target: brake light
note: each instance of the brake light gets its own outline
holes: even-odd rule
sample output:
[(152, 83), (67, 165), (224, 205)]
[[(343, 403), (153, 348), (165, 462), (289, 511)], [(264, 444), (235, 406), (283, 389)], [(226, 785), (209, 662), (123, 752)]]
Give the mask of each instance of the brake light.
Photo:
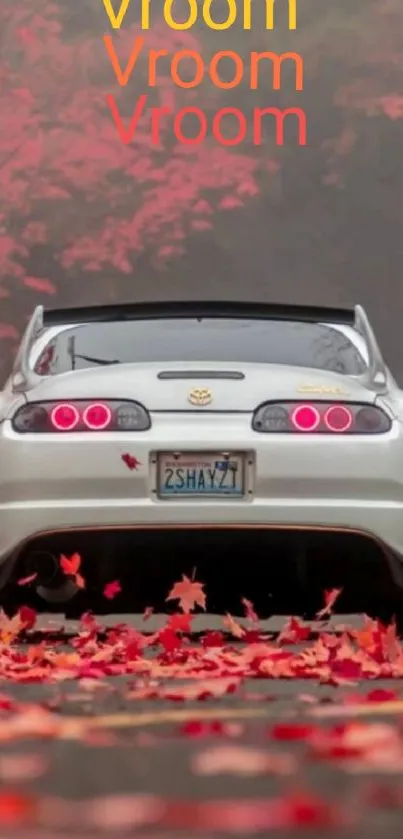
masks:
[(57, 431), (72, 431), (78, 424), (80, 420), (80, 416), (79, 412), (75, 406), (67, 403), (58, 405), (51, 410), (50, 419), (52, 424)]
[(83, 413), (83, 420), (88, 429), (93, 430), (104, 430), (110, 425), (112, 418), (112, 413), (110, 408), (106, 405), (102, 403), (95, 403), (88, 406)]
[(291, 421), (296, 430), (303, 432), (312, 432), (319, 426), (321, 418), (319, 412), (316, 407), (309, 405), (300, 405), (292, 411), (291, 417)]
[(393, 422), (383, 409), (375, 405), (350, 403), (344, 404), (317, 402), (308, 404), (288, 401), (280, 403), (265, 403), (259, 406), (255, 412), (252, 421), (253, 430), (263, 433), (286, 433), (355, 434), (380, 434), (389, 431)]
[(17, 433), (66, 433), (70, 432), (133, 431), (145, 431), (151, 427), (151, 420), (148, 411), (138, 402), (118, 400), (95, 401), (83, 400), (76, 400), (69, 402), (55, 402), (29, 403), (19, 408), (12, 420), (12, 426)]

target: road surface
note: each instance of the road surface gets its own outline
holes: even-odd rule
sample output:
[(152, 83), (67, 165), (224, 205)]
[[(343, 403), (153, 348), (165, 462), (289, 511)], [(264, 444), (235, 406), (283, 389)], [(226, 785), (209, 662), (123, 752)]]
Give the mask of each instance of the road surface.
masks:
[[(315, 634), (292, 645), (279, 635), (287, 619), (274, 619), (254, 628), (246, 621), (223, 627), (222, 619), (212, 616), (196, 617), (191, 637), (180, 637), (180, 645), (173, 650), (166, 617), (114, 616), (98, 620), (105, 627), (117, 626), (113, 632), (95, 637), (90, 626), (42, 615), (27, 640), (9, 642), (3, 631), (0, 665), (8, 679), (0, 685), (0, 835), (4, 837), (148, 836), (158, 839), (181, 837), (256, 836), (280, 830), (288, 837), (338, 835), (377, 837), (387, 833), (389, 839), (401, 837), (403, 740), (399, 645), (390, 633), (381, 635), (364, 626), (362, 617), (334, 617)], [(155, 636), (165, 626), (162, 645), (137, 651), (138, 638)], [(239, 626), (247, 628), (248, 636), (219, 638), (222, 630), (239, 633)]]

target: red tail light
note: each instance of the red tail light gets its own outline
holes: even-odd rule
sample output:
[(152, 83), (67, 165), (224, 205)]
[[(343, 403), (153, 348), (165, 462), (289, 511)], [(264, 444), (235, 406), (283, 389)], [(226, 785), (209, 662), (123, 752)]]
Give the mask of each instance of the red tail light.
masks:
[(129, 431), (146, 431), (152, 426), (150, 416), (145, 407), (138, 402), (118, 400), (95, 401), (83, 400), (75, 400), (70, 402), (55, 402), (29, 403), (21, 407), (16, 413), (12, 420), (13, 429), (20, 433), (56, 433), (116, 431), (120, 432)]
[(391, 419), (384, 410), (377, 406), (368, 404), (342, 404), (318, 402), (306, 404), (291, 401), (280, 403), (265, 403), (259, 406), (253, 417), (252, 424), (253, 430), (263, 433), (309, 433), (332, 434), (379, 434), (388, 432), (392, 425)]
[(112, 420), (112, 412), (109, 406), (102, 403), (95, 403), (88, 406), (83, 413), (83, 420), (88, 429), (93, 430), (104, 430), (109, 426)]
[(291, 416), (291, 422), (297, 431), (306, 432), (311, 432), (316, 430), (320, 423), (321, 418), (318, 409), (311, 405), (300, 405), (293, 410)]
[(57, 431), (72, 431), (78, 424), (80, 420), (80, 414), (77, 408), (73, 405), (66, 403), (64, 404), (60, 404), (53, 408), (50, 414), (50, 420), (52, 424)]
[(354, 421), (354, 417), (351, 411), (347, 407), (340, 405), (334, 405), (328, 409), (324, 415), (324, 422), (329, 431), (332, 432), (345, 433), (350, 429)]

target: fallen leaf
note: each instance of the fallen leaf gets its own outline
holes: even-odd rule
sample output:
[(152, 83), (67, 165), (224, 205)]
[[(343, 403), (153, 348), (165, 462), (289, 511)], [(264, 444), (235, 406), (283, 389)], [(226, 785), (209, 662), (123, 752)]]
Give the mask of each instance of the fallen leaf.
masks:
[(228, 613), (227, 613), (222, 622), (226, 629), (236, 638), (241, 639), (246, 634), (246, 630)]
[(218, 720), (208, 721), (199, 720), (195, 719), (185, 723), (179, 727), (179, 734), (194, 738), (219, 736), (234, 737), (240, 737), (244, 731), (244, 727), (240, 724), (235, 722), (232, 723)]
[(170, 617), (167, 624), (166, 628), (174, 632), (189, 633), (191, 632), (192, 617), (190, 613), (186, 613), (182, 614), (175, 614)]
[(0, 758), (0, 779), (6, 783), (11, 783), (34, 780), (41, 777), (46, 773), (48, 766), (48, 762), (42, 755), (36, 754), (3, 754)]
[(179, 600), (179, 606), (183, 612), (188, 613), (194, 610), (196, 605), (205, 610), (206, 606), (206, 596), (203, 591), (204, 584), (189, 579), (186, 575), (182, 575), (182, 580), (175, 584), (166, 598), (166, 602), (173, 600)]
[(247, 835), (259, 833), (266, 836), (268, 831), (282, 830), (290, 830), (294, 828), (311, 827), (319, 831), (344, 827), (346, 819), (340, 806), (334, 803), (330, 804), (320, 797), (301, 792), (285, 794), (276, 798), (253, 799), (239, 798), (218, 799), (199, 801), (186, 800), (165, 802), (165, 811), (162, 824), (173, 831), (185, 830), (214, 836), (218, 833), (241, 835)]
[(152, 824), (160, 819), (164, 813), (164, 806), (160, 799), (151, 795), (127, 795), (123, 794), (107, 795), (86, 803), (85, 812), (85, 822), (87, 826), (96, 828), (102, 832), (106, 830), (111, 831), (133, 830), (137, 827)]
[(297, 761), (294, 756), (283, 753), (272, 753), (257, 749), (239, 746), (216, 746), (200, 752), (193, 757), (191, 763), (192, 771), (199, 775), (213, 775), (220, 774), (250, 776), (265, 774), (272, 774), (289, 775), (296, 771)]
[(21, 626), (23, 629), (30, 630), (34, 627), (37, 619), (37, 614), (35, 610), (27, 606), (21, 606), (18, 613), (20, 620)]
[(12, 829), (29, 825), (35, 818), (37, 811), (37, 804), (36, 800), (32, 795), (4, 790), (0, 792), (0, 824), (3, 829), (8, 827)]
[(312, 736), (315, 731), (315, 726), (301, 723), (285, 722), (275, 724), (268, 732), (269, 737), (275, 740), (282, 741), (296, 741), (306, 741)]
[(389, 702), (394, 701), (399, 699), (398, 695), (395, 691), (391, 690), (379, 689), (374, 689), (367, 694), (364, 698), (366, 701), (378, 703), (383, 702)]
[(3, 610), (0, 610), (0, 641), (4, 644), (10, 644), (19, 635), (23, 628), (23, 626), (19, 612), (11, 618), (8, 617)]
[(286, 623), (278, 638), (278, 644), (296, 644), (301, 643), (307, 640), (311, 634), (311, 630), (310, 626), (304, 626), (302, 622), (295, 617), (291, 617)]

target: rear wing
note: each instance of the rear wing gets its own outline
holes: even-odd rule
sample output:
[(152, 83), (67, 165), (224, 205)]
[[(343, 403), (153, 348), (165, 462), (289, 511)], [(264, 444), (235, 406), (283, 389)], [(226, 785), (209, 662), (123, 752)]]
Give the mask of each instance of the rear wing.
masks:
[(41, 378), (30, 369), (29, 362), (30, 351), (35, 340), (44, 329), (60, 326), (94, 324), (120, 321), (177, 318), (237, 318), (318, 323), (348, 326), (355, 329), (364, 339), (368, 355), (368, 370), (360, 379), (367, 387), (378, 392), (387, 390), (387, 369), (365, 310), (359, 305), (348, 308), (339, 308), (299, 305), (276, 304), (233, 301), (169, 301), (165, 302), (148, 302), (45, 310), (43, 306), (37, 306), (24, 333), (13, 371), (13, 390), (20, 391), (33, 387)]
[(177, 318), (237, 318), (316, 322), (323, 321), (354, 326), (355, 318), (354, 309), (318, 307), (231, 301), (186, 301), (182, 302), (169, 301), (165, 302), (149, 302), (49, 310), (43, 311), (43, 322), (45, 327), (73, 324), (83, 324), (130, 320)]

